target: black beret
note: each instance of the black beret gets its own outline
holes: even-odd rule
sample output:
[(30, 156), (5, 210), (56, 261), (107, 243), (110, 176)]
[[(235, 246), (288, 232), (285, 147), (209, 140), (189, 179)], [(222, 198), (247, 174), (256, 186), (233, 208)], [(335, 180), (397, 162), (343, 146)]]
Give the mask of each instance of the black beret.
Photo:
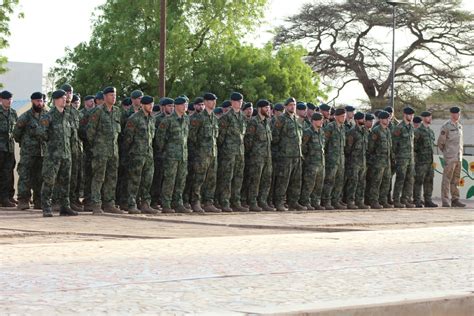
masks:
[(383, 110), (378, 113), (378, 118), (381, 119), (388, 119), (390, 117), (390, 113), (386, 111)]
[(194, 101), (194, 104), (203, 103), (204, 101), (205, 100), (201, 97), (197, 97)]
[(323, 103), (323, 104), (320, 105), (319, 108), (321, 111), (330, 111), (330, 109), (331, 109), (329, 105)]
[(365, 117), (364, 113), (360, 112), (356, 112), (354, 116), (354, 119), (357, 120), (364, 119)]
[(43, 98), (43, 94), (40, 92), (35, 92), (31, 94), (30, 99), (33, 100), (41, 99)]
[(300, 102), (297, 103), (296, 108), (298, 110), (306, 110), (307, 108), (306, 103), (300, 101)]
[(379, 113), (383, 110), (376, 110), (374, 113), (375, 117), (379, 118), (378, 117)]
[(413, 119), (413, 123), (421, 123), (422, 122), (422, 118), (419, 116), (415, 116)]
[(161, 98), (159, 104), (162, 106), (174, 104), (174, 100), (170, 98), (164, 97), (165, 98)]
[(195, 103), (189, 103), (188, 106), (188, 111), (195, 111), (194, 104)]
[(456, 106), (450, 108), (450, 113), (458, 113), (460, 112), (460, 108)]
[(336, 109), (334, 114), (337, 116), (341, 115), (346, 113), (346, 110), (343, 108), (340, 108)]
[(231, 104), (230, 100), (225, 100), (221, 105), (222, 108), (227, 108), (231, 106)]
[(277, 103), (276, 105), (275, 103), (274, 110), (277, 111), (284, 111), (284, 107), (282, 103)]
[(6, 90), (2, 91), (0, 94), (0, 98), (4, 99), (8, 99), (12, 98), (13, 94), (12, 96), (12, 93)]
[(346, 113), (347, 112), (354, 112), (355, 110), (355, 108), (353, 106), (349, 105), (345, 106)]
[(43, 93), (42, 95), (42, 99), (45, 100), (46, 100), (46, 94)]
[(217, 96), (215, 94), (211, 93), (206, 93), (203, 95), (203, 99), (206, 100), (217, 100)]
[(220, 107), (215, 108), (213, 111), (215, 114), (222, 114), (223, 113), (223, 109)]
[(160, 110), (160, 105), (159, 104), (155, 104), (152, 109), (153, 112), (159, 112)]
[(134, 99), (136, 99), (144, 96), (143, 92), (140, 90), (135, 90), (131, 93), (130, 97)]
[(258, 112), (257, 109), (254, 108), (252, 114), (252, 116), (257, 116)]
[(71, 102), (75, 102), (79, 101), (79, 96), (76, 94), (74, 94), (72, 98)]
[(95, 99), (103, 100), (104, 99), (104, 95), (102, 91), (100, 91), (96, 93)]
[(370, 113), (366, 113), (368, 114), (365, 114), (365, 120), (367, 121), (371, 121), (375, 119), (374, 115)]
[(330, 115), (334, 115), (335, 113), (335, 108), (331, 108), (330, 111)]
[(127, 97), (123, 99), (122, 102), (123, 105), (128, 106), (132, 105), (132, 101), (130, 97)]
[(147, 95), (142, 97), (140, 103), (143, 104), (153, 104), (154, 102), (154, 98), (150, 96)]
[(393, 113), (393, 108), (390, 106), (388, 106), (384, 108), (384, 112), (385, 111), (389, 113)]
[(431, 112), (425, 111), (424, 111), (419, 115), (422, 117), (430, 117), (432, 115)]
[(309, 103), (306, 103), (308, 109), (312, 110), (316, 110), (316, 106), (312, 103), (308, 102)]
[(403, 109), (403, 113), (406, 114), (411, 115), (409, 114), (413, 114), (416, 112), (410, 107), (408, 106)]
[(289, 98), (285, 101), (285, 106), (289, 104), (289, 103), (296, 102), (295, 98), (291, 97)]
[(174, 100), (174, 104), (177, 105), (185, 104), (187, 102), (186, 98), (182, 97), (178, 97)]
[(88, 95), (84, 97), (84, 101), (94, 100), (92, 99), (96, 98), (92, 95)]
[(252, 107), (254, 105), (250, 102), (246, 102), (248, 103), (243, 104), (241, 109), (242, 111)]
[(109, 93), (113, 93), (116, 92), (116, 88), (111, 86), (107, 86), (109, 87), (104, 88), (103, 93), (104, 95)]
[(258, 108), (263, 107), (269, 106), (270, 104), (271, 103), (267, 100), (265, 99), (261, 99), (257, 101), (256, 105)]
[(66, 95), (66, 92), (64, 90), (60, 89), (55, 91), (52, 93), (52, 99), (57, 99), (61, 98)]
[(187, 103), (188, 101), (189, 103), (189, 98), (185, 95), (184, 94), (179, 96), (180, 97), (181, 97), (185, 99)]
[(239, 101), (243, 99), (243, 95), (242, 94), (237, 92), (233, 92), (230, 97), (231, 100), (235, 101)]
[(66, 92), (72, 92), (72, 86), (70, 84), (67, 83), (63, 84), (60, 88), (60, 89), (65, 91)]
[(315, 121), (322, 120), (323, 118), (322, 114), (317, 112), (313, 114), (311, 118), (311, 119)]

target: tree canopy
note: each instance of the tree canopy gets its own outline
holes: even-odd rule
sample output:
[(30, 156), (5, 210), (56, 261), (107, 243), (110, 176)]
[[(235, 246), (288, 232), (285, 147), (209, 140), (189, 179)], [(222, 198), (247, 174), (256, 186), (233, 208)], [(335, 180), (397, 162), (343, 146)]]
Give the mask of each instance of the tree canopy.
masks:
[[(4, 49), (8, 47), (8, 42), (7, 37), (11, 34), (9, 26), (10, 19), (15, 9), (19, 2), (19, 0), (4, 0), (0, 6), (0, 50)], [(5, 65), (8, 59), (4, 56), (0, 55), (0, 73), (4, 73), (6, 70)], [(18, 14), (21, 18), (22, 13)]]
[[(390, 86), (392, 9), (385, 1), (375, 0), (346, 0), (339, 3), (332, 1), (319, 1), (304, 5), (299, 13), (287, 19), (287, 25), (280, 27), (275, 38), (276, 45), (300, 43), (310, 50), (305, 60), (324, 80), (335, 82), (339, 90), (351, 82), (359, 82), (373, 106), (386, 104)], [(395, 89), (407, 91), (413, 94), (423, 91), (431, 91), (456, 85), (458, 81), (465, 77), (467, 72), (472, 71), (474, 51), (474, 14), (462, 9), (462, 0), (419, 0), (415, 5), (397, 5), (397, 34), (403, 38), (397, 42), (395, 61)]]

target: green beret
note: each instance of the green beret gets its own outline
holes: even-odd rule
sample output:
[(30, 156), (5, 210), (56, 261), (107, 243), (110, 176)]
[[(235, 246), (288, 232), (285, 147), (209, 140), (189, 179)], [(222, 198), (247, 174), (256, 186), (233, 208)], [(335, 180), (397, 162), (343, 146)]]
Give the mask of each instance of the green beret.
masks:
[(459, 107), (455, 106), (450, 108), (450, 113), (459, 113), (461, 111)]
[(222, 108), (227, 108), (231, 106), (231, 101), (229, 100), (225, 100), (221, 105)]
[(374, 115), (370, 113), (366, 113), (368, 114), (365, 114), (365, 120), (367, 121), (371, 121), (375, 119)]
[(198, 97), (194, 100), (194, 104), (204, 103), (202, 102), (204, 102), (204, 98), (202, 97)]
[(419, 116), (415, 116), (413, 119), (413, 123), (421, 123), (422, 122), (422, 118)]
[(180, 97), (181, 97), (185, 99), (187, 103), (188, 101), (189, 103), (189, 98), (185, 95), (184, 94), (179, 96)]
[(71, 102), (75, 102), (79, 101), (79, 96), (76, 94), (74, 94), (72, 98)]
[(242, 94), (237, 92), (233, 92), (230, 97), (231, 100), (234, 101), (238, 101), (243, 100), (243, 96)]
[(88, 95), (84, 97), (84, 101), (94, 100), (92, 99), (96, 98), (92, 95)]
[(284, 104), (285, 104), (285, 106), (289, 104), (290, 103), (296, 103), (296, 99), (292, 97), (291, 97), (287, 99)]
[(355, 110), (355, 108), (353, 106), (349, 105), (345, 106), (346, 113), (347, 112), (354, 112)]
[(2, 91), (0, 94), (0, 98), (4, 99), (8, 99), (12, 98), (13, 94), (12, 96), (12, 93), (6, 90)]
[(61, 98), (66, 95), (66, 92), (64, 90), (60, 89), (55, 91), (52, 93), (52, 99), (57, 99)]
[(65, 91), (66, 92), (72, 92), (73, 89), (71, 85), (67, 83), (63, 84), (60, 88), (60, 89)]
[(312, 103), (308, 102), (309, 103), (306, 103), (308, 109), (312, 110), (316, 110), (316, 106)]
[(403, 109), (403, 113), (408, 115), (413, 114), (416, 112), (410, 107), (408, 106)]
[(388, 119), (390, 117), (390, 113), (386, 111), (383, 110), (378, 113), (378, 118), (381, 119)]
[(223, 113), (223, 109), (220, 107), (215, 108), (213, 111), (215, 114), (222, 114)]
[(105, 95), (109, 93), (113, 93), (116, 92), (116, 88), (111, 86), (106, 87), (103, 91), (104, 96)]
[(336, 117), (337, 116), (342, 115), (346, 113), (346, 112), (345, 108), (337, 108), (334, 113)]
[(143, 92), (140, 90), (135, 90), (131, 93), (130, 97), (133, 99), (136, 99), (144, 96)]
[(132, 105), (132, 101), (130, 97), (127, 97), (122, 100), (122, 105), (128, 106)]
[(104, 95), (102, 91), (100, 91), (96, 93), (95, 99), (102, 100), (104, 99)]
[(155, 104), (152, 109), (153, 112), (159, 112), (160, 110), (160, 105), (159, 104)]
[(393, 113), (393, 108), (390, 106), (388, 106), (384, 108), (384, 112), (385, 111), (389, 113)]
[(419, 115), (422, 117), (430, 117), (432, 115), (431, 112), (425, 111), (424, 111)]
[(154, 98), (150, 96), (146, 95), (147, 96), (143, 96), (140, 101), (141, 104), (153, 104), (154, 102)]
[(174, 100), (174, 104), (177, 105), (179, 105), (187, 103), (187, 100), (183, 97), (178, 97)]
[(267, 100), (265, 99), (261, 99), (257, 101), (256, 106), (257, 107), (259, 108), (269, 106), (270, 104), (271, 103)]
[(242, 111), (252, 107), (254, 105), (250, 102), (246, 102), (248, 103), (243, 104), (241, 109)]
[(296, 108), (298, 110), (306, 110), (307, 108), (306, 103), (300, 101), (300, 102), (297, 103)]
[(43, 98), (43, 94), (40, 92), (35, 92), (31, 94), (30, 99), (33, 100), (38, 100)]
[(160, 99), (159, 103), (161, 106), (170, 105), (174, 104), (174, 100), (170, 98), (164, 97)]
[(320, 105), (319, 108), (321, 111), (330, 111), (331, 107), (328, 105), (323, 103), (323, 104)]
[(365, 117), (364, 113), (360, 112), (356, 112), (354, 116), (355, 121), (356, 120), (360, 120), (365, 118)]
[(316, 113), (313, 114), (311, 118), (314, 121), (318, 121), (323, 119), (323, 117), (321, 113), (316, 112)]
[(215, 94), (211, 93), (206, 93), (203, 95), (203, 99), (206, 100), (217, 100), (217, 96)]
[(284, 111), (284, 107), (282, 103), (277, 103), (276, 105), (275, 103), (274, 110), (277, 111)]

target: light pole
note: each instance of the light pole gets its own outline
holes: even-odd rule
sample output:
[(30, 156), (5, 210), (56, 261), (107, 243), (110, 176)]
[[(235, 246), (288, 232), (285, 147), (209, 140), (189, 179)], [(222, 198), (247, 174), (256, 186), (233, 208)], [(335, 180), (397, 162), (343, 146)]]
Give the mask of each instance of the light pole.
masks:
[(390, 104), (393, 109), (394, 107), (394, 91), (395, 69), (395, 41), (396, 19), (396, 6), (400, 4), (407, 4), (407, 2), (406, 1), (398, 0), (386, 0), (386, 3), (392, 6), (392, 29), (393, 33), (392, 42), (392, 46), (391, 67), (390, 79), (391, 83)]

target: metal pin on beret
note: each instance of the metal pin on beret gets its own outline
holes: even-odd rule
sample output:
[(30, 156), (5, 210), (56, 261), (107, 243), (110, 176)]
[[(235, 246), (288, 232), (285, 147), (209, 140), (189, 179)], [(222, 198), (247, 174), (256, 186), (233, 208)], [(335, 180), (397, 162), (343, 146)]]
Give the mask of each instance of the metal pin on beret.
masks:
[(203, 99), (206, 100), (217, 100), (217, 96), (215, 94), (211, 93), (206, 93), (203, 95)]
[(261, 99), (257, 101), (256, 105), (258, 108), (265, 107), (270, 105), (270, 102), (268, 100), (264, 99)]
[(460, 112), (460, 108), (456, 106), (450, 108), (450, 113), (458, 113)]
[(66, 95), (66, 92), (64, 90), (60, 89), (55, 91), (52, 93), (52, 99), (57, 99), (61, 98)]
[(323, 104), (320, 105), (319, 108), (321, 111), (330, 111), (331, 107), (328, 105), (323, 103)]
[(107, 86), (109, 87), (104, 88), (103, 93), (105, 95), (109, 93), (114, 93), (116, 92), (116, 88), (112, 86)]
[(136, 99), (144, 96), (143, 92), (140, 90), (135, 90), (131, 93), (130, 97), (133, 99)]
[(170, 105), (174, 104), (174, 100), (170, 98), (166, 97), (164, 97), (160, 99), (159, 103), (161, 106)]
[(413, 123), (421, 123), (422, 122), (422, 118), (419, 116), (415, 116), (413, 119)]
[(365, 118), (365, 117), (364, 113), (360, 112), (356, 112), (354, 116), (355, 121), (356, 120), (360, 120)]
[(229, 100), (225, 100), (221, 105), (222, 108), (227, 108), (231, 106), (231, 101)]
[(288, 98), (285, 102), (285, 106), (291, 103), (296, 103), (296, 99), (292, 97)]
[(88, 95), (84, 97), (84, 101), (87, 101), (95, 99), (96, 98), (92, 95)]
[(432, 115), (431, 112), (425, 111), (424, 111), (419, 115), (422, 117), (430, 117)]
[(355, 108), (353, 106), (349, 105), (345, 106), (346, 113), (347, 112), (354, 112), (355, 110)]
[(174, 100), (174, 104), (177, 105), (185, 104), (187, 102), (186, 98), (182, 97), (178, 97)]
[(346, 113), (346, 110), (343, 108), (337, 108), (335, 111), (334, 115), (337, 116), (342, 115)]
[(282, 103), (277, 103), (276, 105), (275, 103), (274, 110), (275, 111), (284, 111), (284, 107)]
[(323, 117), (321, 113), (314, 113), (311, 118), (314, 121), (318, 121), (323, 119)]
[(0, 98), (3, 99), (8, 99), (12, 98), (13, 94), (12, 96), (12, 93), (6, 90), (2, 91), (0, 94)]
[(65, 91), (66, 92), (72, 92), (73, 89), (71, 85), (67, 83), (63, 84), (60, 88), (60, 89)]
[(128, 106), (132, 105), (132, 101), (130, 97), (127, 97), (123, 99), (122, 103), (123, 105)]
[(243, 100), (243, 95), (241, 93), (237, 92), (233, 92), (230, 97), (231, 100), (234, 101), (238, 101)]
[(365, 115), (365, 120), (367, 121), (371, 121), (375, 119), (375, 116), (373, 114), (369, 113), (368, 113), (366, 114)]
[(410, 107), (408, 106), (403, 109), (403, 113), (409, 115), (413, 114), (416, 112)]
[(383, 110), (378, 113), (378, 118), (381, 119), (388, 119), (390, 117), (390, 113), (386, 111)]
[(33, 100), (38, 100), (43, 98), (43, 94), (40, 92), (35, 92), (31, 94), (30, 99)]
[(300, 101), (300, 102), (297, 103), (296, 108), (298, 110), (306, 110), (307, 108), (306, 103)]

